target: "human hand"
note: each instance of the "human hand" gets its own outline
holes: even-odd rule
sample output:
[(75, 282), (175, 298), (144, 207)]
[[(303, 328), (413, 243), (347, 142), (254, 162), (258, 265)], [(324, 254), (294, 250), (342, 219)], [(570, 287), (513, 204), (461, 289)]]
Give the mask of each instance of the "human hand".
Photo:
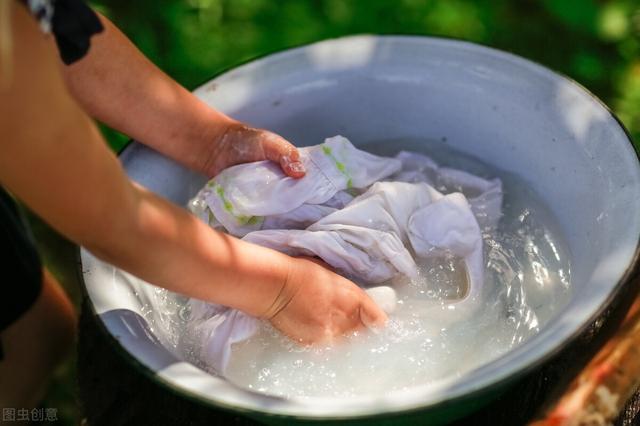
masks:
[(227, 127), (216, 143), (205, 167), (205, 173), (212, 178), (225, 168), (238, 164), (264, 160), (270, 160), (279, 164), (285, 174), (294, 178), (299, 178), (305, 176), (305, 169), (299, 158), (299, 153), (296, 147), (277, 134), (261, 129), (252, 128), (240, 122), (232, 121)]
[(350, 281), (331, 271), (325, 263), (315, 259), (302, 257), (294, 259), (286, 281), (280, 293), (273, 304), (263, 316), (282, 332), (298, 342), (306, 344), (325, 342), (330, 342), (346, 333), (366, 327), (371, 328), (383, 326), (388, 317), (364, 291)]

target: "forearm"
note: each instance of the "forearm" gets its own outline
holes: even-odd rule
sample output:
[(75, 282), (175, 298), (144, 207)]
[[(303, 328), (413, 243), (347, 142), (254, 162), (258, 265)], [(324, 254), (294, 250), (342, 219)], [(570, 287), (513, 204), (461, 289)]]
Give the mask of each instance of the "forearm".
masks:
[(256, 316), (264, 314), (285, 283), (291, 259), (275, 251), (252, 245), (214, 231), (185, 210), (134, 184), (127, 178), (113, 153), (107, 148), (95, 126), (72, 105), (58, 109), (70, 115), (44, 136), (39, 135), (41, 130), (47, 130), (45, 125), (17, 136), (11, 130), (0, 161), (0, 181), (54, 228), (78, 244), (84, 246), (101, 258), (149, 282), (186, 295), (233, 307)]
[(195, 170), (204, 172), (215, 153), (215, 142), (219, 140), (233, 120), (209, 107), (169, 77), (148, 60), (107, 18), (99, 16), (105, 28), (103, 32), (93, 37), (89, 53), (79, 61), (69, 66), (61, 66), (63, 76), (70, 92), (89, 114), (95, 118)]
[(192, 215), (142, 188), (136, 187), (136, 202), (129, 208), (120, 213), (124, 219), (114, 229), (101, 231), (113, 237), (104, 236), (87, 248), (102, 258), (152, 283), (186, 295), (236, 308), (255, 316), (260, 316), (266, 313), (271, 302), (275, 300), (286, 280), (292, 259), (278, 252), (258, 246), (246, 243), (231, 236), (213, 231), (206, 225)]

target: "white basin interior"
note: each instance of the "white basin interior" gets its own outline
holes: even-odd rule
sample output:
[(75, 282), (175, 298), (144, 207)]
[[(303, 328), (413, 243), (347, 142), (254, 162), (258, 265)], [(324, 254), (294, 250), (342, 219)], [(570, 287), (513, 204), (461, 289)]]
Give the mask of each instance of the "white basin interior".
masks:
[[(126, 350), (170, 385), (220, 405), (298, 416), (347, 417), (424, 407), (492, 385), (542, 360), (555, 351), (604, 306), (636, 260), (640, 229), (640, 171), (637, 157), (622, 127), (600, 102), (576, 84), (540, 66), (513, 55), (464, 42), (420, 37), (387, 37), (363, 36), (332, 40), (272, 55), (232, 70), (197, 89), (195, 93), (206, 102), (238, 119), (276, 131), (298, 145), (315, 145), (328, 136), (341, 134), (364, 148), (369, 141), (404, 138), (437, 140), (523, 178), (549, 206), (559, 223), (571, 253), (573, 297), (569, 305), (536, 336), (503, 357), (470, 373), (467, 379), (375, 398), (288, 400), (247, 392), (175, 358), (160, 345), (139, 313), (149, 286), (131, 279), (83, 250), (81, 254), (86, 287), (93, 306), (109, 331), (117, 337)], [(131, 178), (182, 206), (206, 180), (141, 145), (133, 144), (121, 158)]]

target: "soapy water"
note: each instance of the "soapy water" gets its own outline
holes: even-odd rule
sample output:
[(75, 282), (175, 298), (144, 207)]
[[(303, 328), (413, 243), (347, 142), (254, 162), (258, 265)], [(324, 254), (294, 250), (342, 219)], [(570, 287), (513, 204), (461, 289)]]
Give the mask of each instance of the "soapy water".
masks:
[[(537, 195), (519, 178), (490, 167), (470, 157), (446, 148), (439, 142), (396, 140), (365, 145), (363, 149), (379, 155), (392, 156), (401, 149), (428, 154), (441, 165), (457, 168), (488, 178), (502, 178), (504, 192), (503, 215), (497, 229), (483, 231), (485, 270), (485, 282), (478, 308), (470, 315), (450, 303), (466, 294), (466, 272), (462, 260), (451, 255), (419, 260), (419, 276), (413, 280), (398, 276), (386, 284), (396, 289), (398, 303), (385, 328), (376, 332), (362, 330), (330, 345), (301, 346), (282, 335), (266, 322), (252, 338), (234, 345), (225, 377), (233, 383), (251, 390), (284, 397), (343, 397), (380, 394), (455, 378), (463, 379), (465, 374), (499, 357), (532, 337), (568, 303), (570, 296), (570, 268), (569, 253), (552, 215)], [(177, 356), (215, 374), (199, 356), (202, 340), (185, 327), (190, 314), (186, 299), (158, 288), (154, 293), (153, 310), (148, 307), (143, 313), (161, 342)], [(454, 192), (456, 188), (436, 187), (443, 193)]]

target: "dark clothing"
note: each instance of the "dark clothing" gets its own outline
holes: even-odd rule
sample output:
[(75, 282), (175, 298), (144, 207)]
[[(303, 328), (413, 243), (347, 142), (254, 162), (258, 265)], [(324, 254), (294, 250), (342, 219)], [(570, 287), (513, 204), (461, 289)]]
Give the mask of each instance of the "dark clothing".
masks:
[[(0, 290), (2, 293), (0, 297), (0, 332), (13, 323), (33, 305), (41, 291), (42, 285), (42, 264), (31, 234), (26, 224), (20, 214), (16, 204), (9, 194), (0, 187), (0, 271), (2, 271)], [(0, 359), (2, 359), (2, 349), (0, 344)]]
[(62, 61), (68, 65), (82, 58), (89, 50), (91, 36), (102, 31), (103, 27), (96, 13), (81, 0), (22, 0), (39, 22), (43, 32), (50, 32), (54, 35)]
[(63, 62), (68, 65), (84, 57), (90, 47), (90, 37), (95, 34), (103, 31), (103, 27), (95, 12), (91, 9), (81, 0), (57, 0), (55, 3), (55, 9), (52, 22), (52, 30)]

